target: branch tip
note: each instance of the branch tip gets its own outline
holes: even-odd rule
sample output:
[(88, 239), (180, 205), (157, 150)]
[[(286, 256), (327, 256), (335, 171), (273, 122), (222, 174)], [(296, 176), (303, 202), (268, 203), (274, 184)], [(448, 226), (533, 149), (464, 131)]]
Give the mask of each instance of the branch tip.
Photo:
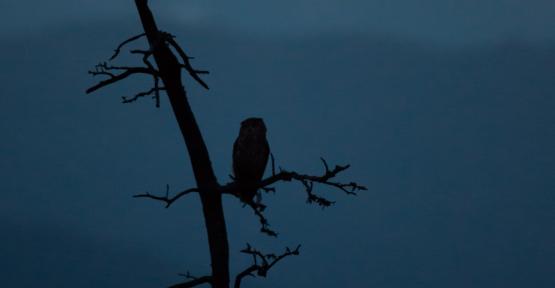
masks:
[(294, 249), (287, 247), (283, 253), (279, 255), (272, 253), (265, 254), (258, 250), (253, 248), (248, 242), (246, 247), (239, 252), (246, 254), (251, 255), (253, 259), (253, 264), (237, 275), (235, 279), (235, 283), (234, 288), (240, 288), (241, 282), (243, 278), (247, 276), (251, 276), (255, 277), (254, 273), (256, 272), (256, 276), (266, 277), (269, 270), (276, 264), (283, 259), (289, 256), (295, 256), (300, 254), (299, 250), (301, 246), (300, 244)]
[(191, 188), (183, 191), (179, 193), (172, 197), (169, 197), (169, 185), (166, 185), (166, 195), (164, 196), (159, 196), (153, 195), (147, 192), (143, 194), (138, 194), (133, 196), (133, 198), (147, 198), (163, 202), (166, 204), (164, 208), (169, 208), (174, 202), (183, 196), (193, 192), (200, 192), (201, 190), (197, 188)]

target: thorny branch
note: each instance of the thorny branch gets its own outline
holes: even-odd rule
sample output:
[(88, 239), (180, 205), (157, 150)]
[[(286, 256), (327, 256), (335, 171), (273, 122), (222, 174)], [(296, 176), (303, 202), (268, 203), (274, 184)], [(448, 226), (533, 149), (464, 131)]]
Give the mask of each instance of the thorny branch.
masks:
[(200, 192), (200, 189), (196, 188), (191, 188), (183, 191), (179, 193), (172, 197), (169, 196), (169, 185), (166, 185), (166, 192), (165, 196), (159, 196), (153, 195), (149, 193), (139, 194), (132, 196), (135, 198), (147, 198), (155, 200), (164, 202), (166, 203), (165, 208), (167, 208), (171, 206), (171, 204), (183, 196), (193, 192)]
[[(256, 277), (254, 276), (266, 277), (268, 272), (273, 266), (286, 257), (294, 255), (299, 255), (300, 244), (295, 249), (291, 250), (288, 246), (283, 254), (277, 255), (272, 253), (268, 254), (265, 254), (260, 251), (253, 248), (247, 242), (247, 247), (240, 252), (251, 255), (253, 259), (253, 264), (243, 271), (236, 276), (235, 281), (234, 288), (240, 288), (241, 282), (244, 277), (249, 276)], [(252, 274), (256, 272), (256, 275)]]

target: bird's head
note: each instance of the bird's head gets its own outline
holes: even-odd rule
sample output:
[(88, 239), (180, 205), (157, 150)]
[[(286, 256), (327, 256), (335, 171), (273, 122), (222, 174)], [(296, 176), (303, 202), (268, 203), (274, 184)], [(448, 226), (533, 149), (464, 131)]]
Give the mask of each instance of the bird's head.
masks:
[(240, 134), (253, 135), (265, 135), (266, 131), (266, 127), (262, 118), (251, 117), (253, 118), (248, 118), (242, 121), (241, 124)]

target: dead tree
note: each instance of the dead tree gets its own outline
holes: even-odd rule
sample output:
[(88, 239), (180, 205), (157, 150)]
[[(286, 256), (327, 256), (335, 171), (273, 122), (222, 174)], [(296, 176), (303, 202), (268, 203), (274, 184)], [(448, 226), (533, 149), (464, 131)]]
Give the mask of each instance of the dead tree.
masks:
[[(201, 201), (208, 238), (212, 271), (208, 276), (196, 277), (186, 274), (187, 281), (171, 286), (175, 288), (192, 287), (203, 284), (209, 284), (215, 288), (226, 288), (230, 287), (229, 264), (229, 251), (226, 227), (222, 204), (222, 195), (231, 195), (240, 199), (237, 183), (220, 184), (216, 179), (205, 143), (187, 99), (186, 90), (180, 78), (183, 70), (204, 88), (208, 89), (208, 85), (199, 77), (209, 72), (193, 68), (189, 57), (176, 41), (174, 36), (158, 29), (146, 0), (134, 0), (138, 11), (144, 32), (122, 42), (115, 50), (109, 61), (115, 60), (128, 43), (144, 38), (148, 41), (148, 47), (144, 50), (132, 50), (128, 52), (141, 56), (144, 66), (116, 66), (103, 62), (97, 65), (94, 70), (88, 72), (94, 76), (104, 76), (105, 78), (85, 91), (90, 93), (136, 74), (149, 75), (153, 81), (153, 87), (130, 98), (124, 97), (123, 103), (133, 102), (143, 97), (150, 96), (155, 99), (156, 107), (160, 105), (160, 92), (164, 92), (168, 97), (187, 148), (197, 186), (170, 196), (168, 187), (164, 196), (159, 196), (148, 193), (133, 196), (139, 198), (147, 198), (162, 202), (167, 207), (182, 197), (192, 193), (198, 193)], [(346, 183), (334, 181), (335, 177), (350, 166), (335, 166), (332, 170), (323, 158), (324, 172), (320, 175), (310, 175), (276, 168), (272, 157), (272, 175), (258, 183), (258, 193), (276, 191), (271, 185), (281, 181), (297, 181), (302, 184), (307, 195), (307, 202), (316, 204), (322, 207), (331, 206), (333, 202), (314, 193), (313, 188), (315, 184), (329, 185), (351, 195), (366, 188), (354, 182)], [(240, 287), (242, 279), (246, 276), (266, 276), (269, 269), (287, 256), (299, 254), (300, 245), (294, 249), (286, 248), (282, 254), (266, 254), (248, 245), (241, 252), (252, 256), (254, 263), (234, 278), (234, 287)], [(277, 236), (276, 232), (271, 229), (263, 212), (266, 206), (260, 201), (251, 201), (245, 204), (253, 210), (261, 225), (261, 232), (273, 236)]]

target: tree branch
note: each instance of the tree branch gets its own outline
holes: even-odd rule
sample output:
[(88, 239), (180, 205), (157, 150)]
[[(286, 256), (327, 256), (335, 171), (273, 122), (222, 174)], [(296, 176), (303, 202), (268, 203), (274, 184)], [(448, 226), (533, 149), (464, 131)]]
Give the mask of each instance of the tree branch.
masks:
[[(106, 62), (101, 63), (95, 66), (95, 69), (88, 72), (94, 76), (99, 75), (104, 75), (110, 78), (102, 81), (85, 92), (90, 93), (98, 89), (124, 79), (133, 74), (138, 73), (144, 73), (152, 75), (154, 84), (154, 87), (147, 91), (137, 93), (132, 98), (122, 97), (124, 103), (129, 103), (137, 101), (139, 98), (153, 94), (156, 102), (156, 108), (160, 107), (160, 91), (165, 90), (165, 88), (160, 86), (160, 77), (159, 73), (148, 59), (154, 53), (150, 50), (141, 50), (137, 49), (129, 51), (132, 54), (143, 54), (142, 60), (146, 67), (108, 66)], [(143, 33), (132, 37), (120, 43), (114, 51), (114, 53), (110, 59), (111, 60), (115, 59), (119, 54), (123, 46), (147, 35)], [(118, 70), (124, 70), (124, 72), (117, 75), (110, 71), (116, 71)]]
[[(91, 93), (101, 88), (117, 82), (126, 78), (134, 74), (145, 74), (155, 76), (159, 73), (155, 69), (143, 67), (128, 67), (112, 66), (108, 66), (105, 62), (97, 65), (95, 70), (90, 70), (88, 73), (94, 76), (101, 75), (109, 76), (109, 78), (101, 81), (95, 85), (87, 89), (86, 94)], [(111, 72), (109, 72), (113, 70), (123, 70), (125, 71), (119, 74), (114, 74)]]
[(268, 236), (277, 237), (278, 233), (268, 227), (270, 226), (268, 222), (268, 221), (265, 217), (262, 212), (266, 207), (264, 204), (260, 203), (256, 203), (253, 201), (250, 202), (245, 204), (252, 208), (255, 214), (259, 219), (261, 226), (260, 232), (261, 232), (268, 235)]
[(182, 275), (191, 280), (186, 282), (173, 285), (168, 288), (187, 288), (194, 287), (198, 285), (209, 283), (210, 285), (212, 282), (212, 277), (210, 276), (197, 277), (191, 276), (187, 271), (187, 275)]
[(207, 74), (210, 72), (201, 70), (195, 70), (190, 63), (189, 59), (191, 59), (173, 38), (174, 38), (172, 35), (168, 34), (167, 38), (166, 36), (166, 41), (175, 49), (180, 56), (183, 62), (182, 66), (190, 75), (196, 81), (207, 90), (209, 89), (208, 85), (200, 78), (199, 74)]
[(155, 200), (161, 201), (166, 203), (165, 208), (167, 208), (171, 206), (171, 204), (183, 196), (193, 192), (198, 192), (202, 191), (198, 188), (191, 188), (183, 191), (179, 193), (172, 197), (169, 197), (169, 185), (166, 185), (166, 195), (164, 196), (159, 196), (153, 195), (149, 193), (141, 194), (134, 195), (133, 198), (149, 198)]
[[(159, 82), (155, 76), (155, 87), (151, 88), (150, 90), (138, 93), (131, 98), (128, 98), (124, 96), (122, 98), (122, 103), (131, 103), (137, 101), (139, 98), (150, 95), (154, 93), (155, 94), (154, 98), (158, 100), (159, 98), (159, 91), (162, 91), (166, 89), (162, 87), (157, 87)], [(155, 106), (159, 107), (159, 101), (157, 101), (157, 105)]]
[[(326, 207), (331, 206), (334, 202), (327, 199), (321, 196), (316, 195), (313, 191), (314, 185), (316, 183), (326, 185), (340, 190), (349, 195), (356, 195), (357, 191), (368, 190), (365, 186), (360, 185), (355, 182), (349, 182), (347, 183), (332, 181), (338, 174), (350, 168), (350, 165), (341, 166), (337, 164), (331, 171), (325, 159), (321, 158), (324, 166), (324, 173), (321, 175), (311, 175), (303, 174), (293, 171), (289, 171), (281, 169), (279, 173), (275, 174), (274, 161), (272, 156), (272, 174), (274, 175), (262, 180), (257, 187), (267, 192), (275, 192), (274, 188), (268, 186), (280, 181), (284, 181), (288, 182), (295, 180), (302, 184), (307, 194), (307, 203), (315, 203), (322, 207)], [(240, 187), (234, 182), (233, 182), (221, 187), (221, 193), (226, 194), (231, 194), (239, 198), (240, 192)]]
[[(349, 195), (356, 195), (357, 191), (368, 189), (367, 188), (354, 182), (345, 183), (332, 181), (338, 174), (350, 167), (349, 165), (343, 166), (337, 165), (331, 171), (326, 161), (322, 158), (321, 159), (324, 166), (324, 173), (318, 176), (302, 174), (292, 171), (282, 170), (276, 174), (275, 169), (275, 161), (273, 155), (271, 155), (272, 176), (261, 181), (257, 188), (266, 192), (275, 192), (275, 188), (268, 186), (280, 181), (289, 181), (296, 180), (302, 184), (307, 194), (307, 203), (315, 203), (323, 208), (331, 206), (334, 202), (316, 194), (313, 191), (314, 183), (322, 184), (336, 188), (344, 192)], [(261, 225), (260, 232), (276, 238), (278, 234), (271, 229), (268, 221), (263, 212), (266, 207), (259, 199), (258, 203), (253, 200), (243, 203), (250, 207), (258, 218)], [(223, 186), (220, 186), (220, 193), (225, 194), (230, 194), (240, 199), (241, 188), (233, 178), (234, 181)]]
[(255, 277), (254, 272), (256, 272), (257, 276), (266, 277), (268, 272), (273, 266), (286, 257), (294, 255), (299, 255), (299, 250), (301, 245), (298, 245), (293, 251), (287, 246), (285, 252), (279, 255), (272, 254), (264, 254), (258, 250), (252, 248), (247, 242), (247, 247), (240, 252), (251, 255), (253, 258), (253, 264), (243, 271), (238, 274), (235, 279), (235, 288), (240, 288), (241, 282), (244, 277), (249, 276)]
[(308, 197), (307, 200), (308, 203), (315, 203), (323, 207), (328, 207), (335, 202), (330, 201), (323, 197), (317, 195), (313, 193), (314, 183), (322, 184), (336, 188), (344, 192), (349, 195), (356, 195), (357, 191), (367, 190), (367, 188), (354, 182), (345, 183), (332, 181), (330, 180), (335, 177), (340, 173), (350, 168), (350, 165), (341, 166), (337, 164), (331, 171), (326, 161), (321, 157), (325, 170), (322, 175), (318, 176), (302, 174), (292, 171), (281, 170), (278, 174), (273, 175), (261, 181), (259, 187), (262, 188), (277, 182), (280, 181), (290, 181), (295, 180), (300, 182), (304, 187)]
[(114, 54), (111, 56), (109, 60), (113, 60), (114, 59), (119, 55), (120, 51), (123, 46), (140, 38), (146, 36), (145, 32), (140, 34), (136, 35), (126, 40), (119, 44), (117, 48), (114, 50)]

